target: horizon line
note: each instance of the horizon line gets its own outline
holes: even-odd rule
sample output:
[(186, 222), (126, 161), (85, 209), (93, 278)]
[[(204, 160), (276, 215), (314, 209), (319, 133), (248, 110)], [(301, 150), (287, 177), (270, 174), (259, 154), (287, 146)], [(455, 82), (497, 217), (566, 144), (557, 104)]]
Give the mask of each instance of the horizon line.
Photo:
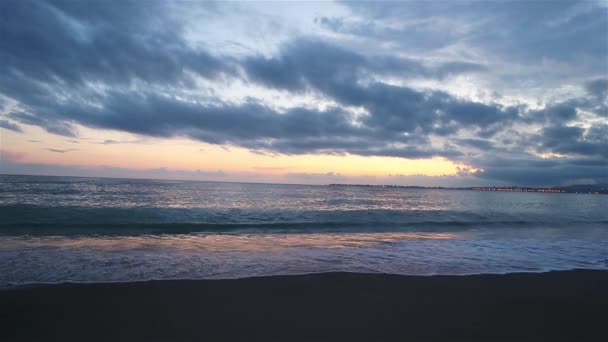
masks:
[(517, 188), (546, 189), (553, 189), (564, 188), (583, 185), (592, 186), (608, 186), (605, 184), (575, 184), (571, 185), (551, 186), (502, 185), (460, 186), (435, 186), (384, 184), (343, 183), (310, 184), (296, 183), (255, 182), (239, 181), (204, 180), (180, 179), (156, 178), (122, 177), (100, 176), (85, 176), (63, 175), (33, 174), (13, 174), (0, 172), (0, 176), (56, 177), (58, 178), (63, 177), (77, 178), (98, 179), (136, 180), (163, 181), (178, 182), (176, 181), (189, 182), (222, 183), (249, 184), (278, 185), (309, 186), (338, 186), (383, 187), (404, 188), (411, 187), (431, 189), (464, 189), (487, 188)]

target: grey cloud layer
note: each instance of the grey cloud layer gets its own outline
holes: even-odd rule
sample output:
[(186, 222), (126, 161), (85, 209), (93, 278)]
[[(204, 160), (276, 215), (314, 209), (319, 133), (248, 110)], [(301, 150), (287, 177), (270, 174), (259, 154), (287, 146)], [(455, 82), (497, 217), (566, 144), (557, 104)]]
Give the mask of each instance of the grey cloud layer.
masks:
[[(274, 57), (256, 55), (245, 57), (218, 56), (201, 48), (194, 48), (185, 40), (181, 23), (168, 14), (171, 10), (166, 3), (149, 2), (144, 6), (136, 2), (107, 3), (5, 1), (0, 4), (4, 38), (0, 41), (0, 93), (18, 102), (21, 109), (6, 115), (10, 120), (43, 127), (51, 133), (74, 137), (73, 124), (113, 129), (144, 135), (164, 137), (185, 136), (209, 143), (238, 145), (263, 153), (310, 153), (374, 155), (419, 158), (442, 156), (485, 168), (478, 176), (496, 180), (532, 182), (519, 176), (525, 168), (504, 167), (480, 157), (503, 153), (507, 148), (491, 140), (497, 133), (517, 123), (530, 123), (542, 126), (541, 130), (516, 141), (507, 150), (520, 156), (518, 160), (536, 160), (529, 150), (572, 155), (577, 159), (561, 161), (559, 167), (537, 164), (538, 169), (569, 175), (555, 178), (561, 182), (575, 178), (603, 180), (606, 176), (604, 172), (607, 146), (605, 124), (587, 129), (567, 124), (578, 119), (581, 109), (606, 117), (607, 79), (599, 78), (584, 84), (587, 95), (582, 98), (554, 104), (542, 110), (530, 110), (524, 106), (509, 107), (494, 103), (478, 103), (435, 90), (420, 90), (381, 81), (386, 76), (442, 79), (454, 74), (491, 72), (485, 65), (457, 60), (430, 65), (416, 60), (382, 55), (362, 55), (342, 46), (312, 37), (294, 39), (284, 44)], [(194, 87), (194, 76), (217, 82), (229, 82), (236, 79), (295, 94), (313, 93), (336, 102), (337, 106), (323, 110), (295, 107), (280, 110), (253, 99), (240, 103), (230, 103), (218, 98), (198, 98), (184, 94)], [(0, 126), (18, 131), (17, 125), (2, 118)], [(368, 114), (355, 116), (347, 107), (363, 108)], [(589, 165), (583, 167), (577, 164), (583, 156)], [(439, 137), (442, 143), (431, 143), (431, 137)], [(570, 167), (581, 172), (563, 172)]]
[[(339, 17), (320, 17), (318, 23), (334, 31), (360, 36), (371, 36), (376, 39), (396, 42), (409, 48), (441, 48), (458, 43), (465, 44), (509, 58), (529, 62), (539, 61), (545, 58), (567, 61), (579, 61), (583, 55), (589, 57), (585, 61), (594, 72), (599, 67), (606, 71), (605, 57), (608, 53), (605, 34), (608, 30), (607, 10), (605, 2), (597, 1), (583, 1), (557, 0), (553, 1), (458, 1), (450, 2), (420, 1), (399, 3), (360, 1), (342, 1), (363, 19), (355, 22)], [(410, 24), (400, 29), (382, 27), (379, 23), (393, 19)]]

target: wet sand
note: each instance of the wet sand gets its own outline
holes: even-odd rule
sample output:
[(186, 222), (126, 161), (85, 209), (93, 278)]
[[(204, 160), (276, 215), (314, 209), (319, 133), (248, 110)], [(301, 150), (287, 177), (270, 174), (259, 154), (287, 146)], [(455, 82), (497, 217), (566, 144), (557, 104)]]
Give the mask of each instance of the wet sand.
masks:
[(437, 276), (428, 277), (370, 274), (336, 273), (251, 278), (234, 280), (187, 280), (92, 284), (62, 284), (0, 290), (0, 341), (541, 341), (608, 341), (608, 271), (576, 270), (572, 271), (499, 275)]

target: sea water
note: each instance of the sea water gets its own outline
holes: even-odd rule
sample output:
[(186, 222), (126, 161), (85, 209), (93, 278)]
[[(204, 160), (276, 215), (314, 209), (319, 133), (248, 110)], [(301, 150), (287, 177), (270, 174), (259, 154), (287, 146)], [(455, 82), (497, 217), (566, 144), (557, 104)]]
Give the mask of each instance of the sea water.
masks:
[(71, 281), (88, 282), (223, 278), (338, 271), (377, 272), (418, 275), (534, 272), (580, 268), (608, 269), (608, 196), (580, 194), (489, 192), (466, 190), (418, 189), (369, 187), (233, 183), (35, 176), (0, 176), (0, 286)]

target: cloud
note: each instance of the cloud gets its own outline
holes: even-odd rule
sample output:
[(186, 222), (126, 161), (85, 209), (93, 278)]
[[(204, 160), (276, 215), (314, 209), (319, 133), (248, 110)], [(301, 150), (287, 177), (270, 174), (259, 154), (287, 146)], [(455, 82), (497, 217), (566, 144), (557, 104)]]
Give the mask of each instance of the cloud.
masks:
[(594, 112), (598, 115), (608, 118), (608, 78), (599, 78), (586, 82), (584, 85), (585, 90), (593, 99), (585, 106), (590, 110)]
[[(222, 55), (193, 34), (193, 27), (181, 18), (175, 3), (159, 2), (84, 3), (69, 1), (9, 1), (1, 4), (3, 27), (0, 97), (15, 103), (0, 122), (0, 126), (20, 132), (19, 124), (39, 126), (54, 134), (76, 138), (78, 125), (164, 138), (185, 137), (221, 146), (239, 146), (261, 154), (324, 154), (426, 158), (439, 156), (483, 170), (470, 175), (481, 179), (523, 181), (527, 162), (534, 181), (579, 179), (584, 178), (602, 179), (596, 165), (580, 165), (580, 160), (599, 161), (608, 158), (607, 123), (606, 43), (602, 39), (608, 21), (594, 3), (462, 3), (454, 4), (420, 3), (344, 3), (354, 16), (317, 18), (317, 24), (340, 35), (307, 36), (292, 35), (271, 51), (251, 51), (233, 56)], [(457, 80), (473, 80), (511, 77), (523, 92), (533, 88), (522, 74), (501, 70), (499, 60), (537, 71), (538, 62), (550, 60), (585, 70), (569, 78), (568, 89), (580, 88), (567, 97), (532, 105), (505, 98), (480, 99), (451, 92), (433, 84)], [(286, 98), (308, 96), (316, 99), (305, 103), (281, 105), (269, 100), (276, 92)], [(555, 165), (540, 159), (539, 154), (567, 155)], [(239, 99), (225, 97), (215, 87), (239, 92)], [(189, 4), (201, 11), (217, 11), (213, 4)], [(138, 142), (106, 139), (102, 144), (122, 144)], [(360, 40), (374, 41), (368, 50), (360, 49)], [(58, 154), (71, 149), (47, 149)], [(501, 160), (514, 160), (513, 164), (497, 162)], [(341, 176), (324, 174), (325, 179)], [(542, 171), (551, 175), (543, 180)]]
[(604, 184), (608, 181), (608, 161), (604, 158), (574, 158), (540, 159), (529, 156), (528, 157), (512, 158), (503, 158), (499, 157), (486, 159), (477, 163), (486, 170), (475, 173), (475, 176), (482, 179), (510, 184), (542, 186), (549, 186), (559, 184), (593, 183)]
[[(21, 103), (30, 110), (11, 114), (10, 118), (23, 123), (44, 127), (49, 132), (67, 136), (76, 136), (71, 124), (61, 119), (61, 107), (51, 106), (74, 96), (80, 101), (95, 102), (95, 97), (107, 87), (118, 84), (125, 85), (141, 84), (148, 86), (155, 84), (172, 84), (176, 86), (191, 86), (193, 75), (208, 78), (215, 78), (230, 71), (227, 63), (205, 51), (191, 48), (182, 37), (181, 26), (167, 15), (171, 11), (164, 2), (150, 1), (144, 6), (136, 2), (106, 3), (89, 4), (70, 1), (26, 1), (2, 3), (3, 35), (0, 45), (3, 62), (0, 66), (0, 93)], [(32, 25), (22, 25), (25, 21)]]
[[(392, 46), (397, 45), (413, 50), (420, 51), (426, 51), (439, 49), (450, 44), (457, 36), (453, 30), (442, 30), (440, 35), (437, 26), (438, 23), (431, 20), (420, 22), (414, 27), (407, 25), (404, 27), (395, 27), (389, 24), (385, 24), (377, 20), (379, 18), (367, 18), (368, 13), (361, 11), (365, 14), (355, 20), (356, 16), (346, 17), (335, 17), (323, 16), (315, 19), (315, 23), (328, 30), (342, 35), (375, 41), (390, 42)], [(355, 9), (357, 4), (350, 4), (351, 8)], [(392, 6), (398, 8), (403, 6)]]
[(608, 79), (594, 79), (585, 83), (585, 88), (587, 92), (597, 98), (601, 101), (605, 101), (608, 97)]
[[(543, 58), (562, 61), (576, 61), (585, 55), (592, 68), (605, 67), (604, 59), (608, 52), (608, 46), (605, 42), (605, 33), (608, 29), (608, 21), (605, 4), (601, 2), (587, 1), (515, 2), (509, 1), (440, 3), (431, 1), (409, 2), (377, 2), (343, 1), (344, 5), (354, 12), (352, 17), (360, 19), (354, 20), (331, 17), (318, 20), (319, 24), (329, 30), (349, 35), (368, 37), (378, 40), (390, 41), (405, 49), (436, 49), (459, 45), (467, 46), (490, 55), (496, 55), (506, 59), (515, 59), (521, 62), (541, 62)], [(403, 25), (395, 27), (396, 20)]]
[(542, 142), (542, 148), (548, 151), (561, 154), (571, 154), (585, 156), (600, 156), (608, 159), (608, 125), (595, 125), (588, 129), (575, 126), (555, 126), (547, 127), (542, 130), (542, 134), (540, 138)]
[(108, 139), (98, 142), (95, 143), (99, 144), (107, 145), (124, 144), (140, 144), (144, 143), (144, 141), (140, 139), (134, 140), (119, 140)]
[(20, 126), (11, 122), (7, 120), (0, 119), (0, 128), (4, 128), (12, 131), (20, 133), (23, 132)]
[[(45, 128), (48, 132), (69, 137), (76, 137), (76, 133), (72, 123), (52, 117), (44, 116), (44, 112), (35, 114), (23, 112), (14, 112), (8, 114), (8, 117), (14, 120), (25, 124), (39, 126)], [(53, 103), (48, 103), (49, 107), (53, 105)], [(22, 103), (27, 104), (27, 101)]]
[[(151, 83), (160, 82), (183, 82), (186, 72), (193, 72), (206, 77), (215, 77), (227, 70), (222, 61), (206, 52), (190, 48), (184, 40), (181, 25), (169, 16), (170, 11), (169, 4), (161, 1), (147, 1), (145, 7), (135, 1), (125, 1), (118, 3), (97, 3), (91, 4), (69, 1), (26, 1), (4, 3), (3, 39), (0, 46), (5, 53), (5, 72), (18, 73), (21, 78), (83, 85), (93, 80), (108, 83), (129, 82), (136, 79)], [(37, 25), (22, 25), (25, 19)], [(28, 66), (14, 70), (13, 66)], [(45, 52), (42, 59), (40, 51)]]
[(491, 150), (494, 148), (494, 144), (490, 141), (481, 139), (475, 139), (470, 138), (466, 139), (458, 139), (454, 140), (454, 142), (460, 145), (467, 146), (471, 146), (481, 150)]
[(61, 149), (51, 148), (47, 148), (46, 150), (51, 152), (58, 153), (65, 153), (73, 151), (78, 151), (78, 149)]
[(420, 134), (436, 133), (442, 135), (452, 133), (464, 126), (472, 126), (485, 127), (514, 119), (518, 116), (518, 109), (506, 107), (495, 104), (484, 104), (456, 98), (444, 92), (436, 91), (420, 91), (409, 88), (366, 79), (365, 75), (374, 71), (365, 61), (363, 56), (319, 41), (299, 40), (285, 45), (279, 57), (269, 58), (252, 58), (245, 62), (245, 69), (250, 79), (274, 88), (291, 91), (316, 91), (335, 100), (344, 105), (364, 108), (371, 114), (361, 119), (362, 123), (371, 129), (395, 137), (403, 133), (410, 133), (418, 130)]
[[(154, 93), (128, 93), (107, 91), (104, 98), (105, 102), (102, 108), (88, 106), (78, 102), (73, 103), (65, 102), (58, 105), (57, 110), (61, 110), (62, 116), (56, 116), (55, 123), (74, 122), (91, 127), (120, 130), (138, 134), (161, 137), (184, 136), (210, 143), (222, 145), (236, 145), (256, 150), (266, 150), (289, 154), (319, 153), (399, 156), (403, 157), (420, 158), (438, 155), (455, 155), (454, 151), (439, 149), (429, 145), (420, 137), (395, 139), (395, 134), (380, 123), (374, 127), (358, 126), (353, 123), (352, 114), (340, 108), (332, 108), (322, 111), (295, 107), (284, 112), (279, 112), (256, 102), (234, 105), (228, 104), (208, 105), (189, 102)], [(416, 146), (399, 146), (394, 143), (406, 143), (419, 139)], [(50, 102), (45, 108), (51, 108)]]

